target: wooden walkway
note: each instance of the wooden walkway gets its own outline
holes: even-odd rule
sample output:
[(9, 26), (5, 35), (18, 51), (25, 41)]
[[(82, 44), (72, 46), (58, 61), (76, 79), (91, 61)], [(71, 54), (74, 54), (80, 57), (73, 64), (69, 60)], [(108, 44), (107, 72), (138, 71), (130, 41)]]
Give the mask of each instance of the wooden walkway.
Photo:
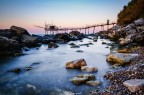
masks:
[(45, 34), (53, 34), (62, 33), (66, 33), (70, 30), (71, 31), (79, 31), (84, 30), (85, 32), (85, 34), (89, 34), (89, 30), (92, 29), (94, 29), (92, 31), (94, 35), (95, 31), (96, 26), (97, 27), (101, 27), (102, 30), (100, 31), (104, 31), (104, 27), (107, 26), (107, 30), (108, 30), (110, 25), (114, 26), (115, 24), (116, 26), (116, 22), (111, 22), (110, 24), (108, 19), (107, 22), (108, 23), (103, 24), (99, 24), (84, 26), (86, 27), (68, 27), (66, 28), (58, 27), (54, 25), (46, 24), (45, 22), (45, 27), (40, 27), (42, 26), (33, 25), (36, 27), (43, 28), (45, 30)]

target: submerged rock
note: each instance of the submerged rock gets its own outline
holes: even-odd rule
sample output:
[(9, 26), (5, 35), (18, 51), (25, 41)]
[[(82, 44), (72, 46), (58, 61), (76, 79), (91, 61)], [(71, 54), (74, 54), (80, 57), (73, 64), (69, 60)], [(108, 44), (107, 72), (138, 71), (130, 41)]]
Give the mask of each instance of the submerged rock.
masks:
[(77, 60), (71, 61), (66, 63), (66, 65), (65, 65), (67, 69), (81, 69), (82, 66), (87, 66), (86, 61), (83, 59), (79, 59)]
[(20, 68), (16, 68), (8, 71), (9, 72), (18, 73), (22, 72), (22, 69)]
[(55, 43), (51, 42), (48, 44), (48, 48), (55, 48), (60, 47)]
[(73, 46), (77, 44), (71, 43), (68, 45)]
[(93, 86), (98, 86), (102, 83), (100, 81), (96, 80), (94, 81), (87, 81), (86, 84)]
[(106, 42), (102, 42), (102, 44), (106, 44)]
[(78, 44), (81, 46), (85, 46), (89, 47), (90, 44), (88, 43), (84, 44)]
[(82, 66), (81, 69), (82, 71), (87, 72), (97, 72), (99, 70), (95, 67), (91, 66)]
[(24, 68), (26, 72), (27, 71), (28, 71), (32, 69), (32, 66), (27, 66)]
[(75, 84), (82, 84), (88, 82), (86, 81), (95, 80), (96, 79), (94, 75), (92, 74), (82, 74), (84, 75), (79, 75), (75, 77), (70, 79), (71, 82)]
[(76, 45), (74, 45), (69, 48), (80, 48), (80, 46)]
[(84, 51), (80, 50), (75, 51), (78, 52), (82, 53)]
[(123, 81), (123, 85), (127, 87), (131, 92), (135, 92), (140, 90), (144, 91), (144, 79), (131, 79), (129, 80), (128, 80), (124, 82)]
[(61, 94), (58, 95), (74, 95), (76, 94), (70, 91), (63, 91), (63, 93)]

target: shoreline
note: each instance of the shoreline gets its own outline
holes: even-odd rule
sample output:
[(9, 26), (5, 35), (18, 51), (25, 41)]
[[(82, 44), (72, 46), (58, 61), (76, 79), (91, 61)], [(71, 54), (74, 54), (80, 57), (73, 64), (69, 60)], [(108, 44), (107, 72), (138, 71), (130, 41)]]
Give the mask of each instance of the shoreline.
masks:
[[(137, 85), (137, 90), (133, 92), (126, 86), (124, 84), (125, 81), (135, 79), (140, 79), (144, 80), (144, 47), (143, 43), (144, 39), (144, 19), (138, 19), (133, 23), (129, 24), (126, 26), (115, 26), (108, 31), (98, 32), (100, 33), (90, 35), (94, 37), (95, 38), (91, 38), (77, 31), (73, 31), (72, 33), (68, 34), (67, 33), (52, 35), (54, 36), (46, 35), (42, 37), (38, 35), (30, 35), (25, 29), (18, 27), (14, 26), (13, 25), (9, 31), (8, 29), (6, 34), (4, 34), (3, 29), (1, 33), (1, 35), (5, 35), (6, 36), (0, 36), (1, 46), (1, 55), (5, 54), (8, 55), (17, 55), (22, 54), (19, 52), (25, 51), (29, 51), (29, 48), (33, 47), (38, 49), (42, 44), (47, 44), (49, 49), (50, 48), (57, 48), (60, 46), (56, 43), (62, 44), (66, 44), (70, 41), (75, 41), (79, 40), (80, 42), (83, 38), (87, 38), (93, 40), (93, 42), (97, 42), (98, 38), (99, 37), (103, 39), (108, 39), (113, 41), (115, 43), (110, 43), (102, 42), (102, 44), (106, 45), (112, 48), (110, 48), (110, 52), (106, 59), (108, 62), (113, 64), (111, 69), (115, 71), (113, 72), (107, 72), (104, 76), (105, 79), (109, 81), (109, 86), (101, 91), (97, 90), (98, 91), (90, 91), (90, 95), (126, 95), (124, 94), (133, 95), (137, 95), (135, 94), (142, 95), (143, 93), (143, 89), (141, 89), (141, 86)], [(78, 48), (81, 46), (74, 44), (70, 44), (71, 48)], [(85, 46), (89, 47), (90, 44), (93, 44), (89, 42), (88, 44), (82, 44)], [(31, 69), (31, 67), (26, 67), (27, 70)], [(17, 69), (16, 68), (16, 72), (18, 71), (19, 73), (20, 69)], [(77, 51), (80, 52), (84, 52), (82, 51)]]

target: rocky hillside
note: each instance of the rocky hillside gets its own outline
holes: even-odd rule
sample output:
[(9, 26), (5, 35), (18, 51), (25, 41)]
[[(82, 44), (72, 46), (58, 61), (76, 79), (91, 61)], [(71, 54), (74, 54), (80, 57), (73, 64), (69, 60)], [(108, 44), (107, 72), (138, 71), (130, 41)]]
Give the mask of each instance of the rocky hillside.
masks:
[(118, 18), (117, 22), (119, 25), (128, 24), (139, 18), (144, 18), (144, 0), (131, 0), (131, 2), (129, 2), (127, 6), (124, 6), (122, 11), (118, 14)]

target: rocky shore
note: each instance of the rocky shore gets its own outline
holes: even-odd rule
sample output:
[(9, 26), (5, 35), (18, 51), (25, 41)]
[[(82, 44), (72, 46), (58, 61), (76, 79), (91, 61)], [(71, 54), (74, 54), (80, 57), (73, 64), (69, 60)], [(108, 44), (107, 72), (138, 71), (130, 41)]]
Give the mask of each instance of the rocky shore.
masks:
[[(83, 46), (90, 47), (88, 46), (93, 45), (92, 41), (96, 43), (98, 39), (98, 35), (101, 39), (108, 39), (112, 41), (113, 41), (113, 43), (109, 43), (103, 42), (100, 44), (106, 45), (106, 49), (110, 47), (110, 52), (106, 59), (111, 65), (112, 63), (112, 70), (108, 72), (103, 76), (109, 83), (108, 87), (107, 87), (102, 90), (90, 91), (90, 95), (143, 95), (144, 91), (144, 58), (144, 19), (140, 19), (136, 20), (132, 23), (127, 25), (120, 25), (122, 26), (117, 25), (113, 27), (107, 31), (102, 31), (98, 33), (94, 34), (92, 38), (85, 35), (77, 31), (73, 31), (68, 34), (68, 33), (59, 34), (53, 35), (46, 35), (42, 36), (36, 35), (30, 35), (26, 29), (20, 27), (14, 26), (10, 27), (10, 29), (0, 30), (0, 55), (17, 55), (29, 50), (29, 48), (42, 46), (40, 45), (42, 44), (46, 44), (49, 46), (46, 48), (58, 48), (60, 43), (61, 44), (65, 44), (70, 41), (82, 40), (82, 39), (86, 37), (91, 40), (90, 42), (82, 44), (69, 43), (71, 49), (72, 48), (79, 48)], [(87, 66), (85, 59), (79, 59), (77, 60), (71, 61), (66, 63), (66, 69), (77, 69), (81, 71), (87, 73), (91, 73), (89, 74), (83, 74), (75, 76), (70, 78), (70, 81), (74, 84), (78, 85), (83, 84), (94, 86), (98, 88), (98, 86), (102, 83), (98, 80), (96, 80), (96, 77), (93, 73), (99, 72), (97, 68), (93, 66)], [(18, 68), (10, 70), (9, 72), (19, 73), (31, 70), (31, 69), (35, 66), (31, 65), (23, 68)], [(77, 50), (76, 52), (83, 53), (81, 52), (85, 52), (81, 50)]]
[(84, 34), (81, 33), (77, 31), (71, 31), (68, 35), (68, 33), (57, 34), (53, 35), (46, 35), (42, 36), (36, 35), (30, 35), (28, 31), (26, 29), (19, 27), (15, 26), (11, 26), (10, 29), (0, 29), (0, 55), (17, 55), (21, 54), (23, 50), (30, 50), (27, 48), (37, 47), (41, 46), (43, 44), (48, 44), (48, 48), (56, 48), (58, 47), (57, 43), (60, 44), (64, 44), (70, 41), (80, 40), (84, 38), (85, 37)]
[(119, 26), (117, 25), (113, 27), (107, 31), (102, 31), (97, 34), (102, 38), (109, 39), (115, 42), (115, 43), (111, 45), (111, 51), (106, 60), (112, 64), (114, 64), (112, 69), (114, 70), (112, 71), (107, 72), (104, 76), (109, 82), (109, 86), (101, 91), (91, 91), (90, 94), (93, 95), (143, 95), (144, 93), (144, 51), (144, 19), (141, 18), (141, 19), (136, 20), (132, 23), (127, 25)]

